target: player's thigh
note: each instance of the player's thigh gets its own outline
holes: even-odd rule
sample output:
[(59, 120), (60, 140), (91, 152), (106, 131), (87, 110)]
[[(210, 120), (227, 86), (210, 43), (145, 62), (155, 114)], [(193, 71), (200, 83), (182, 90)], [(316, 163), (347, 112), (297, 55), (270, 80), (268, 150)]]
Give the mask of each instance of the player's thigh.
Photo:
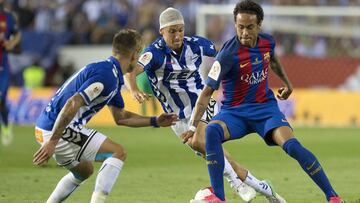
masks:
[(84, 180), (91, 176), (93, 173), (94, 169), (92, 163), (93, 162), (87, 161), (81, 161), (79, 164), (74, 167), (68, 170), (71, 171), (73, 173), (76, 178), (80, 180)]
[(236, 112), (221, 112), (215, 116), (211, 122), (212, 123), (216, 122), (217, 123), (221, 125), (224, 131), (224, 134), (225, 140), (239, 139), (250, 133), (250, 131), (246, 122), (243, 118), (236, 114)]
[(112, 157), (114, 157), (124, 161), (126, 159), (126, 155), (127, 155), (125, 150), (123, 146), (115, 142), (108, 138), (106, 138), (104, 142), (101, 145), (97, 153), (98, 154), (102, 154), (111, 153), (112, 155)]

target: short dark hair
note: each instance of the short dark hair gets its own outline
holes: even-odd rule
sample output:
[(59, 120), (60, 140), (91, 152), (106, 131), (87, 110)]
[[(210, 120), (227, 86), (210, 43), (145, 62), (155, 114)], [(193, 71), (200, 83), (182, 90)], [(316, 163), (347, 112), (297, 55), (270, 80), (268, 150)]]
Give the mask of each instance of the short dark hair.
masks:
[(261, 6), (255, 2), (251, 0), (245, 0), (236, 4), (236, 5), (233, 12), (235, 22), (236, 20), (237, 14), (242, 13), (255, 14), (257, 17), (257, 22), (258, 24), (263, 21), (264, 15), (264, 14), (263, 10)]
[(128, 55), (132, 53), (133, 51), (137, 49), (141, 49), (142, 45), (142, 40), (141, 36), (136, 30), (130, 29), (123, 29), (116, 33), (113, 39), (112, 46), (114, 52), (124, 55)]

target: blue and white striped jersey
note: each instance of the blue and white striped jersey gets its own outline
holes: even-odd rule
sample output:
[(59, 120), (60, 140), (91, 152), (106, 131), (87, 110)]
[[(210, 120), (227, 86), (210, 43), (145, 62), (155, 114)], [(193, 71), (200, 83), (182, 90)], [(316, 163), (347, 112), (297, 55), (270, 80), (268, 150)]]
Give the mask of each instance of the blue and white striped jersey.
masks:
[(189, 118), (195, 105), (197, 99), (204, 86), (204, 83), (199, 72), (199, 68), (205, 56), (215, 57), (216, 51), (213, 42), (210, 41), (202, 37), (195, 36), (193, 37), (185, 37), (183, 41), (183, 49), (180, 55), (179, 55), (168, 47), (162, 37), (161, 37), (156, 40), (149, 46), (145, 49), (143, 54), (139, 58), (138, 62), (144, 69), (150, 82), (154, 94), (162, 104), (164, 111), (169, 113), (172, 112), (177, 114), (180, 119)]
[(106, 105), (112, 105), (120, 108), (124, 108), (124, 102), (120, 92), (121, 87), (124, 83), (123, 76), (119, 62), (114, 57), (110, 57), (106, 60), (89, 64), (84, 67), (69, 78), (54, 95), (47, 106), (42, 112), (37, 120), (36, 126), (45, 130), (51, 131), (59, 113), (65, 104), (67, 100), (75, 94), (78, 93), (84, 98), (86, 105), (81, 107), (73, 119), (71, 123), (75, 123), (84, 125), (99, 111)]

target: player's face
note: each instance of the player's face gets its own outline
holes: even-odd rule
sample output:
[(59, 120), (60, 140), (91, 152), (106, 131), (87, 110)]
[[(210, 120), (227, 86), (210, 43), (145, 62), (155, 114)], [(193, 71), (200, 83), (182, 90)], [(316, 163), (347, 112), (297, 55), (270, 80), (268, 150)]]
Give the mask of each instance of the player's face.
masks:
[(163, 28), (160, 31), (160, 33), (163, 37), (168, 47), (175, 51), (180, 51), (182, 47), (183, 43), (184, 35), (184, 25), (182, 24), (178, 24), (180, 25), (174, 25)]
[(261, 23), (257, 24), (257, 16), (254, 14), (242, 13), (238, 13), (236, 17), (235, 27), (237, 34), (241, 44), (245, 46), (252, 47), (256, 45), (258, 35), (259, 31), (260, 33)]

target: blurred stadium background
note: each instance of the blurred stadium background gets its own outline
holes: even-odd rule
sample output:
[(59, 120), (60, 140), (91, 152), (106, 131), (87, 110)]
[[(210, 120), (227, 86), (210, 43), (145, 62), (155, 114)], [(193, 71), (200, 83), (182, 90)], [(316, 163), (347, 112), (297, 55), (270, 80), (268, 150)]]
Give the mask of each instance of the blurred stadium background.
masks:
[[(158, 36), (158, 17), (161, 11), (170, 6), (177, 8), (184, 14), (186, 26), (186, 35), (196, 34), (207, 37), (215, 42), (218, 48), (234, 34), (232, 14), (233, 6), (238, 1), (230, 0), (8, 0), (5, 7), (16, 14), (22, 35), (21, 53), (11, 55), (9, 59), (11, 66), (11, 86), (8, 98), (8, 104), (10, 108), (10, 120), (14, 125), (15, 138), (13, 144), (6, 147), (0, 145), (0, 181), (6, 181), (0, 185), (0, 202), (43, 202), (57, 181), (66, 172), (56, 167), (54, 161), (40, 170), (31, 165), (31, 157), (38, 147), (33, 138), (32, 126), (38, 115), (58, 86), (75, 71), (90, 62), (103, 59), (110, 55), (112, 35), (122, 28), (128, 27), (140, 30), (148, 44)], [(295, 88), (290, 100), (280, 102), (280, 107), (295, 127), (297, 134), (304, 144), (317, 154), (333, 180), (335, 186), (348, 202), (360, 202), (360, 158), (360, 0), (256, 0), (264, 6), (265, 18), (263, 29), (275, 37), (277, 44), (277, 52)], [(101, 126), (100, 130), (124, 145), (129, 151), (129, 165), (118, 180), (119, 190), (115, 189), (112, 195), (114, 202), (187, 202), (198, 189), (208, 184), (206, 167), (189, 150), (185, 152), (184, 148), (175, 137), (169, 129), (155, 130), (137, 130), (115, 127), (109, 112), (105, 109), (91, 121), (90, 126)], [(228, 145), (229, 151), (239, 154), (237, 158), (259, 176), (266, 177), (272, 180), (282, 194), (293, 202), (323, 202), (321, 194), (300, 170), (289, 170), (298, 166), (277, 149), (269, 149), (257, 138), (251, 138)], [(148, 102), (146, 112), (141, 109), (124, 88), (123, 94), (127, 109), (136, 112), (148, 115), (159, 114), (161, 110), (160, 106), (155, 110)], [(91, 180), (71, 198), (68, 202), (85, 202), (89, 200), (92, 184)], [(282, 85), (274, 75), (270, 75), (271, 87), (276, 88)], [(14, 189), (20, 181), (30, 191), (20, 188), (20, 195)], [(212, 61), (210, 59), (204, 63), (204, 75)], [(166, 199), (152, 195), (161, 193)], [(302, 181), (305, 185), (295, 185)], [(232, 197), (229, 202), (233, 202), (236, 198)], [(262, 198), (255, 202), (263, 202)]]

